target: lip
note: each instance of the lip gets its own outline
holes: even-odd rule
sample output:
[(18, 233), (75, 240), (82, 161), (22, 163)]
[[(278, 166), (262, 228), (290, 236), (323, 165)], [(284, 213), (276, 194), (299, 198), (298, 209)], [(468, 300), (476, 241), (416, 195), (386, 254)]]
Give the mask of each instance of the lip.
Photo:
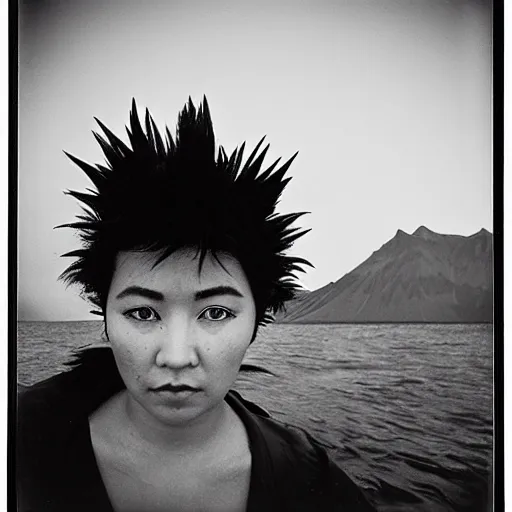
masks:
[(193, 392), (197, 392), (201, 389), (185, 384), (171, 384), (169, 383), (155, 388), (150, 388), (151, 391), (156, 392), (167, 392), (174, 393), (179, 394), (177, 393)]

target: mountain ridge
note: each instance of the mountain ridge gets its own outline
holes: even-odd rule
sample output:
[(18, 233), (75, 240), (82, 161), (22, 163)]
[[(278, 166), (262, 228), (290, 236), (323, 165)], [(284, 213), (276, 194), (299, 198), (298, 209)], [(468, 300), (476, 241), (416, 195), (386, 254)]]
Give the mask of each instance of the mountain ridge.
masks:
[(492, 322), (492, 235), (485, 228), (470, 236), (440, 234), (421, 226), (410, 235), (399, 228), (394, 236), (354, 269), (337, 280), (287, 303), (286, 313), (278, 315), (277, 321), (284, 323), (388, 322), (430, 322), (437, 323)]

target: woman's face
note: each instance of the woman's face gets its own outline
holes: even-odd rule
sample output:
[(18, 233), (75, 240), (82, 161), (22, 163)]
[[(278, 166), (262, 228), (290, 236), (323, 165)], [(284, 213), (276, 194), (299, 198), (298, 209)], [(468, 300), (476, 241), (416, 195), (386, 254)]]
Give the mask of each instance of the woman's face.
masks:
[(106, 306), (106, 327), (117, 365), (128, 391), (128, 397), (134, 410), (168, 425), (183, 425), (211, 412), (220, 405), (236, 378), (240, 366), (253, 334), (256, 314), (251, 290), (243, 269), (236, 259), (227, 255), (218, 256), (224, 268), (210, 255), (206, 257), (201, 272), (195, 250), (183, 249), (176, 252), (153, 268), (159, 253), (119, 252)]

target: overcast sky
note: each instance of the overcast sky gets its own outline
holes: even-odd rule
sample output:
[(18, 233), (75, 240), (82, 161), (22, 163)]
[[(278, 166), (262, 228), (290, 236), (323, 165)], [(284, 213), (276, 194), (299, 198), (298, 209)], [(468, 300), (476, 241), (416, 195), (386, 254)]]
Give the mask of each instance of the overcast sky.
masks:
[(467, 235), (492, 227), (491, 168), (491, 14), (487, 2), (452, 0), (373, 0), (290, 2), (224, 2), (99, 0), (26, 1), (20, 12), (19, 223), (19, 319), (95, 319), (74, 288), (67, 289), (56, 279), (70, 261), (58, 256), (77, 247), (78, 240), (71, 230), (52, 230), (55, 225), (71, 221), (81, 210), (75, 201), (61, 192), (66, 189), (84, 189), (90, 185), (85, 175), (67, 160), (62, 149), (93, 163), (102, 162), (103, 156), (91, 133), (96, 115), (115, 132), (123, 135), (132, 96), (137, 100), (140, 111), (147, 106), (160, 126), (168, 124), (173, 132), (178, 113), (190, 94), (197, 103), (205, 93), (210, 105), (217, 141), (230, 151), (245, 140), (251, 147), (265, 134), (270, 145), (268, 164), (280, 155), (286, 158), (300, 151), (289, 173), (294, 177), (280, 202), (280, 211), (311, 211), (301, 222), (313, 231), (295, 244), (294, 252), (312, 261), (316, 267), (301, 279), (307, 288), (316, 289), (350, 271), (401, 229), (410, 233), (422, 224), (437, 232)]

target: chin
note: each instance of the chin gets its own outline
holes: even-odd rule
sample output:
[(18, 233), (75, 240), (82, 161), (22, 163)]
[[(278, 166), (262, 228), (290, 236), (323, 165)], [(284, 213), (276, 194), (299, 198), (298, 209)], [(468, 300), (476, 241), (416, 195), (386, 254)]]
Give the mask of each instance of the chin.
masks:
[(160, 423), (168, 427), (178, 428), (179, 427), (187, 427), (192, 425), (199, 421), (204, 415), (205, 411), (178, 410), (177, 410), (163, 414), (159, 414), (157, 417)]
[(218, 403), (206, 405), (195, 404), (187, 403), (188, 402), (161, 405), (151, 408), (148, 412), (162, 423), (169, 426), (185, 426), (194, 422), (204, 416), (210, 414), (218, 408), (222, 403), (222, 399)]

